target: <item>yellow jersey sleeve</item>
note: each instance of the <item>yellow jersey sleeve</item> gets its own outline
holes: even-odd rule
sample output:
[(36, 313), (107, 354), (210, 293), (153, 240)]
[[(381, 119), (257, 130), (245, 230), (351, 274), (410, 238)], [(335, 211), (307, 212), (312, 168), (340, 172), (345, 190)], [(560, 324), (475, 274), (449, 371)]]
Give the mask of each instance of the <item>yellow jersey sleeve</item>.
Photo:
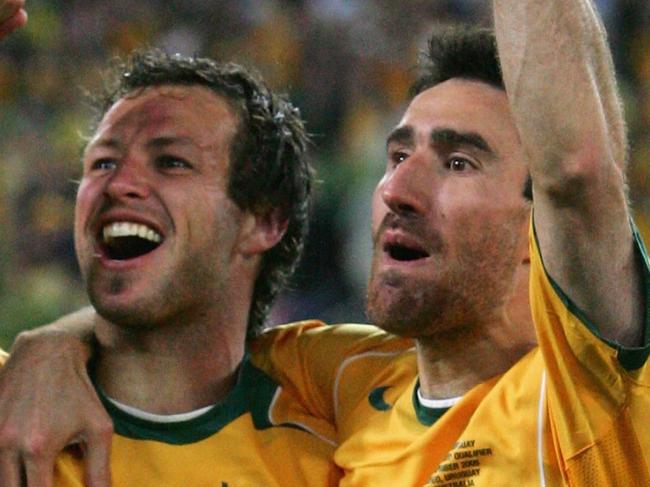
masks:
[[(531, 225), (531, 275), (530, 290), (532, 311), (544, 364), (546, 380), (549, 427), (563, 478), (569, 486), (618, 485), (650, 485), (648, 462), (650, 455), (650, 430), (647, 426), (650, 416), (650, 384), (647, 358), (650, 353), (649, 336), (646, 317), (646, 344), (639, 348), (626, 348), (598, 337), (597, 329), (575, 305), (546, 272), (534, 232)], [(650, 289), (648, 256), (640, 236), (635, 229), (635, 242), (640, 256), (647, 294)]]
[[(295, 397), (299, 398), (308, 410), (318, 417), (335, 425), (337, 418), (339, 406), (356, 400), (355, 388), (342, 387), (341, 380), (342, 371), (349, 370), (348, 365), (360, 355), (375, 354), (383, 355), (401, 352), (413, 348), (412, 340), (398, 338), (370, 325), (351, 324), (341, 325), (327, 325), (322, 322), (313, 320), (275, 327), (267, 331), (251, 345), (251, 360), (258, 367), (276, 379)], [(377, 364), (377, 369), (386, 367), (386, 363)], [(342, 397), (349, 393), (351, 398)]]

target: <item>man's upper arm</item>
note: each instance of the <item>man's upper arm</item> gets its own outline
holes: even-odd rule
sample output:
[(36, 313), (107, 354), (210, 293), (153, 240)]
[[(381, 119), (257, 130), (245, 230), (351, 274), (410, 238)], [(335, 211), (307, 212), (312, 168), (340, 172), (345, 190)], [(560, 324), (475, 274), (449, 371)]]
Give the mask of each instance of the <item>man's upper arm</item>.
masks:
[(602, 24), (590, 0), (494, 0), (496, 33), (506, 89), (533, 181), (535, 228), (546, 269), (555, 281), (598, 328), (598, 332), (606, 339), (630, 346), (640, 345), (643, 339), (644, 301), (640, 261), (635, 248), (626, 195), (624, 174), (627, 146), (623, 116), (617, 93), (612, 61)]
[[(329, 325), (316, 321), (307, 321), (298, 323), (276, 327), (269, 330), (251, 344), (251, 361), (271, 376), (303, 403), (310, 413), (336, 425), (337, 419), (338, 402), (342, 400), (353, 403), (359, 399), (352, 388), (363, 390), (363, 383), (349, 384), (342, 399), (338, 392), (340, 371), (351, 358), (367, 353), (402, 351), (414, 346), (410, 340), (397, 338), (369, 325)], [(369, 377), (373, 377), (374, 371), (368, 370)]]

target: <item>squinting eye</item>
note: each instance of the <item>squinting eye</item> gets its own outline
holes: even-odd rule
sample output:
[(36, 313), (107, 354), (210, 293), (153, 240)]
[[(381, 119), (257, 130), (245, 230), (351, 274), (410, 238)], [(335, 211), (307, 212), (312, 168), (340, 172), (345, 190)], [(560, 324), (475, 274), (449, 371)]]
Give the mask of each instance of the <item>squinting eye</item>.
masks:
[(163, 156), (158, 158), (158, 163), (159, 167), (167, 169), (178, 169), (189, 168), (192, 166), (187, 162), (180, 158), (172, 156)]
[(111, 170), (115, 168), (116, 166), (116, 161), (113, 159), (106, 158), (102, 158), (97, 160), (93, 162), (91, 166), (93, 170)]

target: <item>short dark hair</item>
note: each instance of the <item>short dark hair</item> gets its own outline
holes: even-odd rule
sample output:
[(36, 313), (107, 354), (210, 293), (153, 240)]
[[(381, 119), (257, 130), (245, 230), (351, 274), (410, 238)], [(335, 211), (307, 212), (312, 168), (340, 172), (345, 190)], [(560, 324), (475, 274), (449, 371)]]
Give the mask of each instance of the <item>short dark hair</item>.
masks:
[[(410, 93), (412, 97), (430, 88), (453, 78), (458, 78), (479, 81), (505, 91), (495, 35), (492, 29), (463, 25), (451, 26), (447, 25), (435, 28), (428, 42), (426, 50), (422, 52), (420, 56), (419, 69), (420, 73), (410, 89)], [(523, 189), (523, 195), (527, 200), (532, 200), (532, 181), (529, 174)]]
[(436, 27), (429, 39), (426, 50), (421, 52), (419, 65), (420, 71), (419, 75), (411, 88), (411, 95), (415, 96), (425, 90), (453, 78), (460, 78), (480, 81), (500, 89), (505, 90), (499, 61), (495, 35), (491, 29), (461, 25)]
[(278, 210), (288, 223), (286, 233), (278, 244), (264, 254), (254, 290), (249, 316), (247, 335), (249, 339), (257, 336), (262, 329), (271, 305), (294, 271), (302, 251), (308, 227), (309, 204), (313, 180), (313, 169), (307, 157), (309, 138), (298, 109), (291, 104), (285, 96), (273, 93), (257, 73), (233, 63), (221, 63), (206, 58), (169, 55), (159, 49), (133, 52), (126, 60), (116, 60), (108, 74), (105, 90), (92, 100), (97, 112), (91, 129), (95, 129), (111, 106), (121, 98), (135, 90), (162, 85), (198, 85), (207, 87), (227, 101), (239, 118), (239, 127), (230, 147), (229, 196), (242, 209), (262, 216)]

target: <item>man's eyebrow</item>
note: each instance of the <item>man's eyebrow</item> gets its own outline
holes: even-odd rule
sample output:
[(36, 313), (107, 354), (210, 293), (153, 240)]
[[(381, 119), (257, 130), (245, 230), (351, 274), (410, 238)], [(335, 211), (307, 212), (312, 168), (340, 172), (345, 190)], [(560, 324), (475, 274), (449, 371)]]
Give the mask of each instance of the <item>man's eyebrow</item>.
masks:
[(102, 149), (115, 149), (119, 150), (121, 145), (117, 139), (111, 138), (91, 138), (81, 150), (81, 154), (82, 160), (91, 150)]
[(435, 129), (431, 132), (431, 144), (447, 144), (455, 146), (472, 146), (482, 151), (493, 155), (497, 155), (484, 138), (479, 134), (475, 132), (461, 132), (448, 128), (441, 128)]
[(189, 137), (172, 135), (170, 136), (160, 136), (153, 139), (147, 143), (147, 147), (154, 148), (163, 148), (168, 146), (177, 144), (182, 145), (188, 145), (197, 146), (196, 142)]
[(408, 126), (402, 126), (394, 129), (388, 136), (386, 142), (386, 147), (395, 142), (403, 143), (409, 145), (413, 145), (415, 140), (414, 131), (412, 127)]
[[(146, 147), (156, 149), (165, 147), (176, 144), (185, 145), (197, 145), (190, 137), (171, 135), (173, 136), (164, 136), (156, 137), (148, 142)], [(101, 148), (118, 149), (123, 146), (118, 139), (112, 138), (101, 138), (97, 140), (91, 141), (86, 148)]]
[(97, 139), (91, 139), (87, 145), (85, 149), (98, 147), (105, 148), (119, 148), (120, 144), (117, 139), (109, 138), (101, 138)]

